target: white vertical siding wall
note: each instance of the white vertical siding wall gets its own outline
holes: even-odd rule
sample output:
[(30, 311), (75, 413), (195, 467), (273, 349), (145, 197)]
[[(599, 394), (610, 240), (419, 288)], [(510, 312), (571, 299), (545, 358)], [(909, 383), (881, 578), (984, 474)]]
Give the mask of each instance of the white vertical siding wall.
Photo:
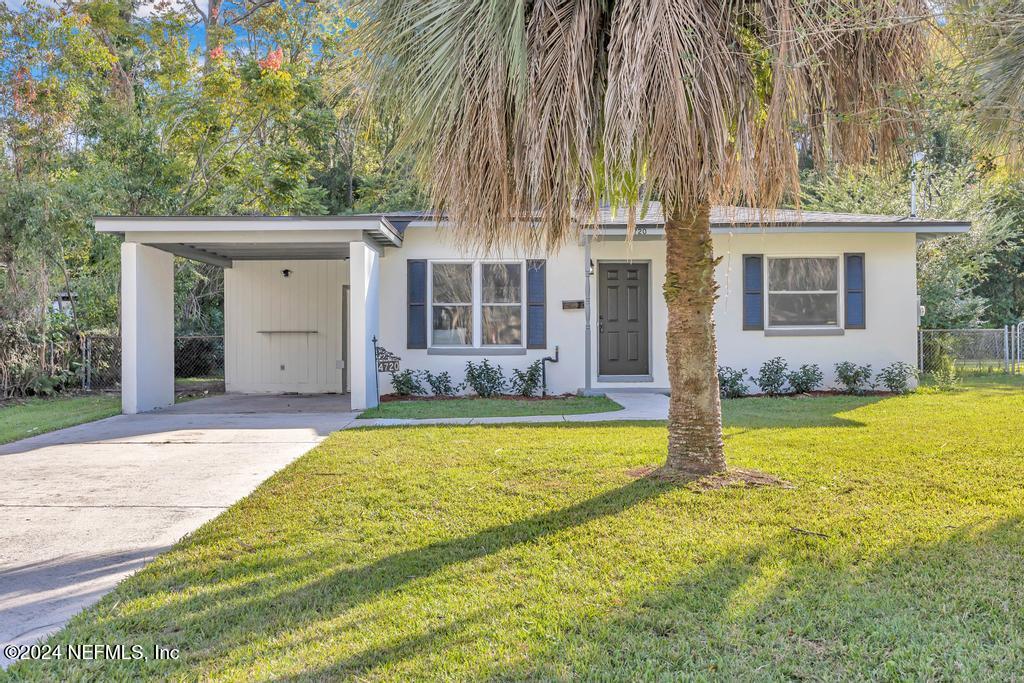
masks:
[[(227, 391), (249, 393), (299, 392), (317, 393), (342, 392), (344, 371), (342, 364), (342, 287), (348, 283), (349, 267), (347, 262), (335, 260), (276, 260), (272, 261), (235, 261), (234, 267), (225, 270), (225, 375)], [(291, 271), (287, 279), (281, 272), (286, 269)], [(299, 331), (316, 331), (307, 335)]]

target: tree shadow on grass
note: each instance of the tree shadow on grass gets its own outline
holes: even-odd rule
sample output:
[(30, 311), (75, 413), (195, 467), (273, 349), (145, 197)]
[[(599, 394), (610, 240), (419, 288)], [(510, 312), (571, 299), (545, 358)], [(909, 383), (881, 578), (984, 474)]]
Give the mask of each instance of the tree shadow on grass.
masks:
[(802, 397), (781, 397), (773, 398), (759, 397), (727, 400), (723, 402), (723, 425), (727, 433), (726, 437), (754, 430), (831, 427), (848, 427), (859, 428), (867, 426), (864, 422), (844, 416), (844, 414), (893, 398), (884, 396), (840, 396)]
[(493, 669), (489, 675), (502, 680), (588, 680), (685, 679), (715, 676), (727, 680), (807, 679), (816, 680), (942, 680), (1007, 680), (1024, 675), (1024, 592), (1018, 583), (1024, 572), (1024, 523), (1018, 515), (980, 529), (973, 527), (959, 529), (939, 542), (911, 544), (873, 561), (823, 539), (794, 536), (721, 558), (689, 572), (665, 588), (639, 596), (606, 617), (579, 622), (517, 664)]
[[(382, 557), (371, 563), (324, 572), (324, 558), (287, 552), (277, 554), (254, 552), (218, 566), (213, 573), (197, 579), (188, 546), (159, 561), (160, 580), (148, 584), (136, 577), (137, 594), (113, 595), (103, 601), (94, 620), (127, 636), (144, 631), (166, 647), (174, 643), (175, 634), (202, 634), (200, 642), (185, 646), (186, 662), (189, 648), (201, 652), (202, 661), (215, 661), (255, 639), (267, 641), (286, 640), (289, 634), (354, 609), (363, 603), (455, 566), (519, 545), (536, 542), (548, 536), (619, 513), (677, 487), (662, 482), (640, 479), (564, 508), (557, 509), (503, 525), (493, 526), (468, 536), (440, 541)], [(426, 646), (440, 635), (449, 636), (464, 626), (449, 624), (431, 633), (395, 643), (376, 652), (368, 652), (331, 664), (330, 671), (352, 673), (385, 663), (388, 659)], [(200, 588), (192, 595), (125, 616), (116, 611), (116, 603), (174, 587)], [(226, 540), (222, 536), (208, 535), (200, 541), (204, 545)], [(55, 642), (74, 639), (70, 631), (62, 631)]]

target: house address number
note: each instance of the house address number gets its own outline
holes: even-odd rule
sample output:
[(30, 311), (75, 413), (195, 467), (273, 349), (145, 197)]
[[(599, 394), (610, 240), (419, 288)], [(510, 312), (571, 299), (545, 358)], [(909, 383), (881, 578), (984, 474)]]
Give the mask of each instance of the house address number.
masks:
[(381, 346), (376, 346), (376, 353), (377, 370), (380, 372), (387, 372), (391, 373), (396, 372), (400, 369), (400, 357)]

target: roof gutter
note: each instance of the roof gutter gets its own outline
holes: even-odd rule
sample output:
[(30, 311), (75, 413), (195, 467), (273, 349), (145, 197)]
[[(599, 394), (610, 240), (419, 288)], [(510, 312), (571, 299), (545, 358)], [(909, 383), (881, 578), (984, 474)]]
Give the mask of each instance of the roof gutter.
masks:
[[(928, 223), (929, 222), (916, 222), (896, 223), (868, 222), (780, 224), (759, 225), (743, 224), (713, 224), (711, 228), (712, 234), (798, 234), (821, 233), (899, 233), (924, 234), (942, 233), (951, 234), (968, 232), (972, 225), (968, 222)], [(590, 227), (583, 230), (583, 235), (602, 236), (625, 236), (628, 228), (623, 224), (605, 224), (598, 227)], [(664, 224), (640, 224), (636, 226), (637, 234), (651, 236), (665, 235)]]

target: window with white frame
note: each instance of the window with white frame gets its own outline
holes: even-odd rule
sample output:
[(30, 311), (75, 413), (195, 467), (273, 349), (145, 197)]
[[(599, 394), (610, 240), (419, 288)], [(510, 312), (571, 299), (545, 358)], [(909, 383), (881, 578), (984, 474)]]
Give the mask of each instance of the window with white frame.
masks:
[(767, 277), (767, 318), (769, 327), (837, 327), (839, 323), (839, 257), (769, 257)]
[(481, 345), (522, 345), (522, 263), (488, 263), (480, 263), (481, 273)]
[(473, 263), (433, 263), (431, 269), (432, 335), (432, 345), (453, 346), (473, 346)]
[(465, 347), (492, 346), (523, 346), (523, 262), (459, 261), (459, 262), (430, 262), (431, 309), (431, 346)]

